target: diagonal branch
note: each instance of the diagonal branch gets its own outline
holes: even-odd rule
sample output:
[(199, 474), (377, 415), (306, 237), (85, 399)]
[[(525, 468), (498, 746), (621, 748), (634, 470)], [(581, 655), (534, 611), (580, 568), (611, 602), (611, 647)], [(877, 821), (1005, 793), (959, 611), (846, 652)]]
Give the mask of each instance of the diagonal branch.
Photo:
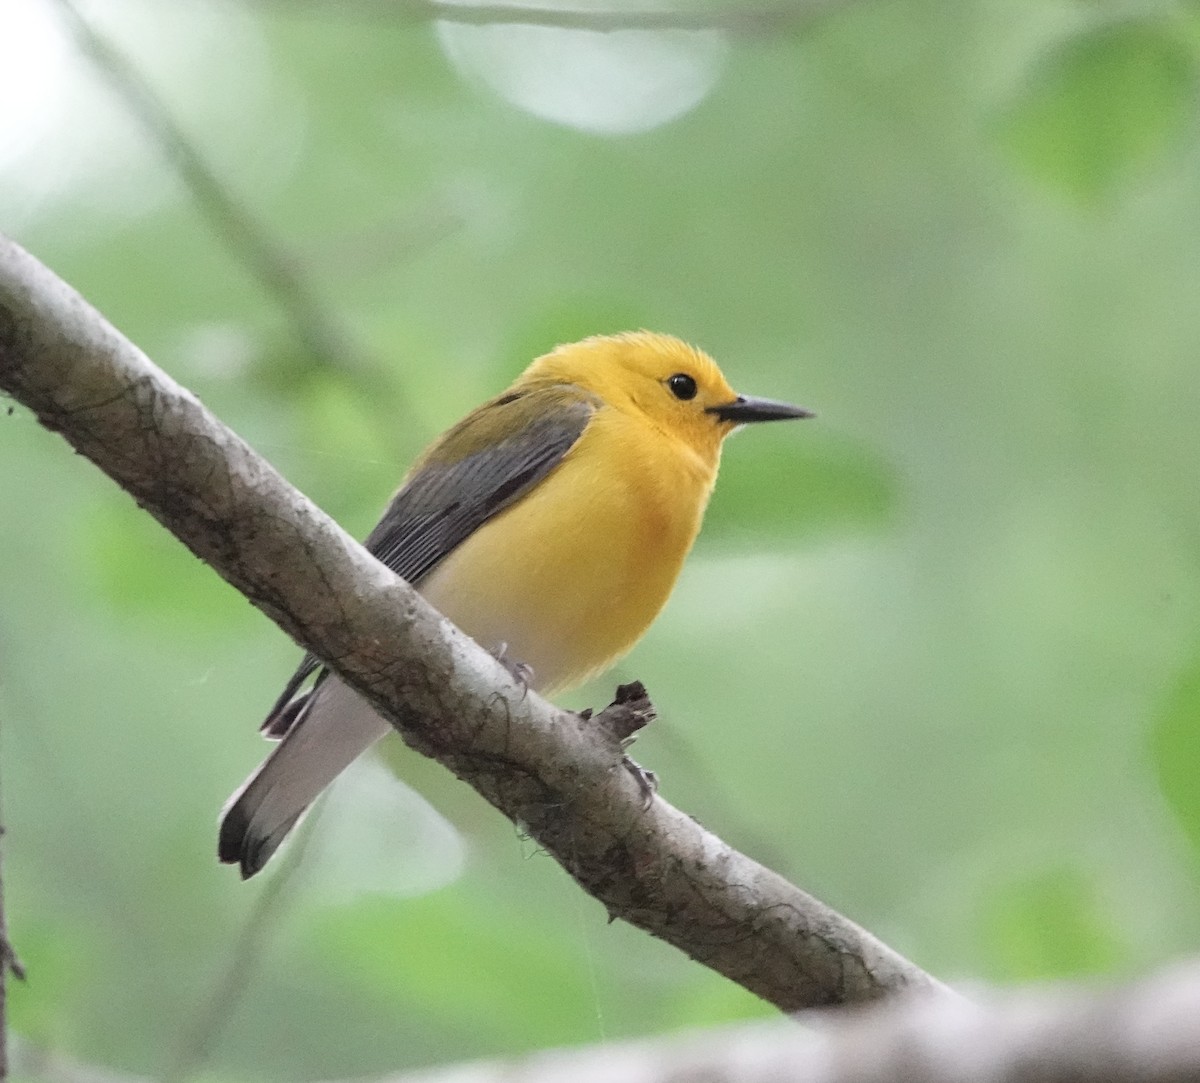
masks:
[(857, 926), (728, 845), (660, 798), (647, 802), (634, 776), (623, 768), (621, 742), (611, 730), (552, 705), (516, 684), (501, 665), (427, 605), (420, 596), (370, 555), (56, 277), (19, 247), (0, 237), (0, 385), (106, 472), (177, 537), (304, 647), (322, 659), (386, 715), (409, 745), (446, 766), (538, 841), (609, 912), (669, 942), (784, 1010), (870, 999), (903, 990), (944, 991), (945, 987)]

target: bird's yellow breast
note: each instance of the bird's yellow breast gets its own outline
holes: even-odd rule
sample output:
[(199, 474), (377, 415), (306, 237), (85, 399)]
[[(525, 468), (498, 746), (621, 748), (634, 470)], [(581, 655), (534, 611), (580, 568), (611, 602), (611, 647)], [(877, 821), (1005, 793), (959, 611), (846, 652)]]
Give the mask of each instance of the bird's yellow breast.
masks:
[(627, 652), (642, 635), (665, 603), (696, 535), (717, 474), (718, 446), (708, 456), (637, 417), (603, 405), (561, 464), (519, 501), (473, 532), (419, 586), (429, 601), (486, 649), (505, 642), (509, 657), (534, 668), (533, 687), (550, 694), (577, 685)]

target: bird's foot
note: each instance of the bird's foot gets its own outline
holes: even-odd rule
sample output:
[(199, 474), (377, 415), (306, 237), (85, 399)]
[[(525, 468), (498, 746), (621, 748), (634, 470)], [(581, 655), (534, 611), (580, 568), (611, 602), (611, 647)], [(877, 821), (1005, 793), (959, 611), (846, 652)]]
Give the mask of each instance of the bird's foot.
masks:
[(632, 776), (637, 784), (642, 797), (642, 803), (643, 811), (650, 808), (657, 793), (658, 787), (658, 778), (655, 772), (643, 768), (627, 755), (623, 755), (622, 760), (622, 765)]
[(507, 642), (500, 642), (492, 652), (493, 656), (517, 683), (522, 687), (523, 693), (528, 691), (534, 678), (535, 674), (534, 668), (527, 663), (515, 660), (509, 656)]

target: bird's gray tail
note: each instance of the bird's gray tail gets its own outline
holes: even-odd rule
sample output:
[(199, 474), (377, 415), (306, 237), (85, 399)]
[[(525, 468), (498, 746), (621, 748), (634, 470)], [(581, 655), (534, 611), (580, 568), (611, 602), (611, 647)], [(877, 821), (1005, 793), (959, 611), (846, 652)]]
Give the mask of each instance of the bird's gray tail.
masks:
[(243, 880), (259, 872), (318, 795), (357, 757), (391, 729), (367, 702), (331, 675), (315, 689), (278, 745), (228, 802), (221, 818), (218, 853), (221, 862), (239, 864)]

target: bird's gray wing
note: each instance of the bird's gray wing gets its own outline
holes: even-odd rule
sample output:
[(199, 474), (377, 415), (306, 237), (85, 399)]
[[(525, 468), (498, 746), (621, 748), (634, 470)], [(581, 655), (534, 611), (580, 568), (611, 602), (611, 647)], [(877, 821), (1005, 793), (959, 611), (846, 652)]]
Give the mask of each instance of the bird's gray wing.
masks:
[[(415, 586), (468, 536), (546, 477), (561, 461), (582, 434), (600, 402), (591, 395), (573, 386), (556, 385), (510, 392), (478, 408), (441, 437), (418, 462), (364, 543), (372, 555)], [(318, 659), (310, 654), (305, 657), (261, 726), (267, 736), (282, 737), (300, 716), (311, 692), (296, 694), (309, 676), (319, 670), (314, 687), (326, 676)]]

